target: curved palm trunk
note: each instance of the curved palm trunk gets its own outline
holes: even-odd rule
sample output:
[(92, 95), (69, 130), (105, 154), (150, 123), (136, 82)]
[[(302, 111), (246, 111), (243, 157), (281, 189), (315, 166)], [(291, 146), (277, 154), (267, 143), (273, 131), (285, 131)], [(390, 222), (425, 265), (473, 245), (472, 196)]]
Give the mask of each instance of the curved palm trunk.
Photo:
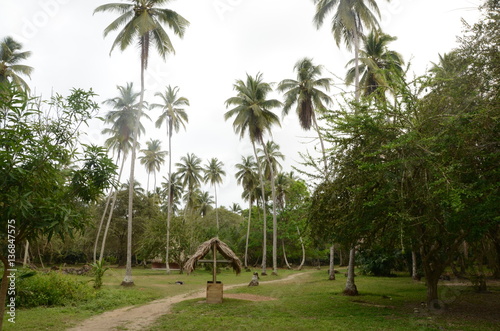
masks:
[[(119, 190), (115, 190), (113, 193), (110, 210), (108, 217), (108, 218), (103, 236), (101, 247), (100, 255), (99, 258), (99, 262), (101, 262), (103, 258), (104, 254), (105, 244), (106, 244), (107, 236), (110, 224), (113, 214), (117, 196)], [(122, 160), (121, 168), (119, 174), (118, 178), (118, 182), (121, 182), (120, 181), (126, 158), (124, 157)]]
[(325, 180), (328, 180), (329, 176), (328, 166), (326, 154), (326, 151), (323, 139), (319, 129), (319, 127), (316, 120), (316, 117), (313, 112), (312, 120), (313, 118), (313, 124), (316, 131), (318, 135), (319, 141), (320, 139), (320, 144), (322, 151), (324, 166), (325, 170), (324, 177), (325, 175)]
[(249, 197), (249, 212), (247, 230), (246, 238), (245, 251), (245, 255), (244, 264), (246, 271), (248, 268), (248, 251), (249, 239), (251, 220), (252, 201), (251, 197), (250, 199)]
[(262, 146), (265, 153), (266, 158), (270, 168), (271, 182), (271, 186), (273, 205), (273, 249), (272, 253), (273, 263), (273, 270), (272, 274), (277, 276), (277, 228), (276, 205), (276, 194), (275, 183), (274, 170), (272, 165), (270, 159), (266, 146), (262, 142)]
[(282, 245), (283, 255), (285, 263), (285, 265), (288, 267), (286, 268), (290, 270), (292, 269), (287, 259), (285, 248), (284, 240), (282, 240)]
[(173, 198), (171, 192), (171, 162), (172, 156), (171, 150), (172, 124), (171, 118), (169, 118), (169, 122), (167, 124), (167, 132), (169, 139), (169, 149), (168, 154), (169, 154), (168, 177), (168, 183), (167, 188), (168, 192), (167, 223), (166, 246), (166, 273), (170, 275), (169, 260), (169, 256), (170, 234), (170, 225), (172, 213), (172, 208)]
[(254, 141), (252, 141), (252, 144), (254, 152), (255, 157), (257, 161), (257, 166), (259, 175), (259, 179), (261, 184), (261, 188), (263, 204), (263, 245), (262, 266), (262, 275), (267, 275), (266, 271), (267, 249), (267, 216), (266, 212), (265, 193), (264, 182), (260, 162), (258, 162), (258, 157)]
[(299, 229), (297, 225), (297, 231), (299, 236), (299, 240), (301, 244), (302, 252), (302, 258), (301, 263), (297, 269), (297, 270), (301, 270), (305, 262), (305, 248), (302, 237)]
[(356, 102), (360, 102), (360, 95), (359, 82), (360, 78), (359, 69), (359, 38), (358, 31), (354, 31), (354, 37), (355, 57), (355, 98)]

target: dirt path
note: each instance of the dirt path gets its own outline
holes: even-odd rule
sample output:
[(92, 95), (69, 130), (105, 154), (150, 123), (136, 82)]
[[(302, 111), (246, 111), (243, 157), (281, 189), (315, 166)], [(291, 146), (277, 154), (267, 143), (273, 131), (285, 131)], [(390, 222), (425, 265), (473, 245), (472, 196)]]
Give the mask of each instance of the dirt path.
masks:
[[(170, 311), (171, 305), (186, 300), (205, 297), (206, 289), (204, 288), (190, 293), (178, 295), (153, 301), (147, 304), (140, 306), (131, 306), (109, 311), (86, 320), (75, 327), (68, 329), (68, 331), (110, 331), (123, 329), (130, 330), (143, 330), (152, 324), (156, 319)], [(224, 297), (238, 298), (256, 301), (271, 300), (275, 298), (254, 296), (229, 294)], [(260, 284), (265, 284), (289, 281), (299, 276), (306, 274), (307, 272), (293, 274), (283, 279), (268, 281), (261, 281)], [(245, 283), (225, 286), (223, 290), (228, 290), (238, 287), (247, 286), (249, 282)]]

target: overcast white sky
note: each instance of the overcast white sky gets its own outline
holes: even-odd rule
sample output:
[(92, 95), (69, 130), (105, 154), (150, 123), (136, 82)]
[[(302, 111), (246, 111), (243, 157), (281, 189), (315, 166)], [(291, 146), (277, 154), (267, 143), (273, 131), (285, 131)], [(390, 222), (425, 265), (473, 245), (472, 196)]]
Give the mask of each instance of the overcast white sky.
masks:
[[(173, 163), (178, 162), (181, 156), (194, 152), (206, 164), (209, 158), (216, 157), (224, 163), (227, 175), (218, 192), (219, 205), (229, 206), (234, 201), (246, 206), (240, 199), (241, 189), (236, 185), (234, 165), (240, 162), (241, 156), (253, 154), (248, 139), (240, 140), (233, 132), (232, 121), (224, 122), (223, 115), (227, 110), (223, 102), (234, 95), (233, 84), (236, 79), (244, 79), (246, 73), (253, 75), (261, 71), (266, 82), (278, 82), (286, 78), (294, 78), (293, 66), (298, 59), (308, 56), (328, 70), (324, 75), (345, 77), (345, 63), (354, 56), (343, 48), (337, 48), (331, 35), (329, 22), (319, 31), (311, 24), (315, 9), (312, 0), (175, 0), (168, 5), (191, 22), (183, 40), (171, 35), (177, 54), (169, 56), (164, 63), (154, 51), (150, 56), (149, 70), (146, 75), (147, 102), (159, 102), (153, 96), (156, 91), (164, 91), (165, 85), (180, 86), (180, 94), (190, 99), (188, 130), (173, 136)], [(103, 38), (103, 29), (115, 18), (116, 14), (93, 14), (93, 10), (100, 5), (121, 0), (0, 0), (0, 38), (10, 35), (23, 44), (23, 49), (32, 51), (32, 56), (24, 63), (36, 68), (28, 84), (47, 100), (53, 91), (66, 95), (71, 88), (91, 88), (99, 95), (98, 102), (117, 96), (116, 86), (133, 81), (138, 91), (140, 84), (140, 67), (137, 47), (121, 53), (118, 49), (109, 55), (111, 44), (117, 34)], [(438, 61), (438, 54), (450, 51), (456, 44), (456, 38), (462, 31), (461, 17), (473, 24), (479, 17), (477, 8), (482, 0), (392, 0), (390, 4), (381, 0), (379, 4), (382, 14), (381, 24), (383, 31), (399, 38), (390, 46), (413, 63), (413, 72), (423, 74), (430, 63)], [(299, 151), (314, 150), (313, 134), (300, 129), (295, 113), (291, 113), (273, 133), (274, 139), (286, 156), (283, 171), (289, 171), (300, 162)], [(162, 139), (165, 151), (168, 144), (163, 129), (156, 129), (152, 123), (145, 123), (147, 131), (140, 141), (143, 145), (151, 138)], [(102, 123), (95, 121), (87, 130), (89, 142), (102, 144), (105, 138), (99, 134), (103, 127)], [(136, 176), (146, 188), (147, 174), (138, 162)], [(330, 92), (337, 95), (342, 87), (340, 79), (334, 78), (337, 87)], [(159, 115), (159, 110), (149, 113), (154, 122)], [(158, 177), (158, 183), (167, 170), (165, 165)], [(100, 116), (109, 110), (103, 105)], [(274, 110), (281, 116), (281, 109)], [(213, 188), (204, 187), (211, 192)]]

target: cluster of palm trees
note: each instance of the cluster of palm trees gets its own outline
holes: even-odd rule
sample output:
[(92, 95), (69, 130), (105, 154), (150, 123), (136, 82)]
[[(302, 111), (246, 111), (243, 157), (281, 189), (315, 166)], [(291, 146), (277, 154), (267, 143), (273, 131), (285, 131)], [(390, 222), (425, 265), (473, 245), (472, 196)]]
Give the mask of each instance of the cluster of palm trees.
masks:
[[(322, 152), (321, 176), (325, 181), (335, 176), (329, 164), (317, 117), (333, 102), (328, 94), (331, 79), (322, 77), (323, 66), (315, 65), (311, 58), (303, 58), (295, 64), (296, 79), (284, 79), (276, 89), (284, 94), (284, 102), (267, 98), (272, 90), (271, 84), (264, 82), (262, 73), (235, 82), (234, 87), (236, 95), (226, 100), (226, 106), (231, 109), (226, 112), (225, 119), (233, 118), (233, 127), (240, 138), (248, 135), (253, 147), (254, 159), (246, 156), (238, 167), (238, 181), (248, 192), (244, 193), (251, 206), (259, 198), (247, 188), (260, 187), (260, 196), (265, 197), (265, 178), (269, 179), (272, 199), (273, 233), (273, 272), (277, 272), (276, 253), (276, 209), (279, 204), (276, 190), (277, 170), (274, 166), (273, 143), (264, 141), (267, 133), (272, 138), (272, 127), (280, 124), (279, 118), (271, 109), (281, 107), (284, 116), (295, 106), (301, 126), (306, 130), (314, 129), (318, 136)], [(147, 68), (150, 51), (153, 47), (164, 60), (168, 53), (176, 53), (164, 26), (168, 26), (178, 37), (183, 37), (189, 22), (176, 12), (162, 7), (169, 0), (129, 0), (128, 2), (104, 4), (95, 9), (94, 13), (107, 12), (117, 13), (118, 17), (104, 29), (104, 36), (117, 31), (110, 53), (117, 47), (122, 51), (133, 45), (139, 45), (141, 81), (139, 93), (134, 91), (132, 83), (118, 87), (119, 95), (105, 102), (114, 109), (107, 114), (106, 121), (112, 125), (103, 132), (110, 135), (106, 142), (123, 164), (130, 153), (130, 170), (129, 183), (135, 183), (134, 176), (138, 137), (145, 132), (140, 119), (147, 116), (144, 111), (148, 106), (144, 99), (144, 73)], [(350, 50), (354, 50), (354, 59), (347, 64), (346, 84), (354, 84), (355, 101), (359, 102), (361, 98), (376, 95), (383, 98), (391, 89), (391, 83), (401, 75), (403, 62), (401, 55), (387, 49), (387, 44), (396, 39), (380, 31), (377, 19), (380, 15), (376, 0), (314, 0), (316, 11), (313, 21), (319, 30), (328, 15), (332, 13), (331, 30), (338, 47), (342, 43)], [(185, 213), (191, 210), (195, 203), (195, 188), (203, 179), (214, 187), (215, 202), (217, 207), (217, 187), (225, 173), (222, 169), (222, 163), (216, 159), (210, 159), (203, 176), (199, 172), (201, 160), (189, 154), (177, 164), (178, 171), (172, 174), (172, 134), (187, 124), (188, 118), (183, 107), (190, 105), (186, 98), (178, 96), (179, 88), (167, 86), (164, 93), (154, 94), (163, 101), (148, 108), (160, 108), (163, 112), (156, 122), (157, 128), (165, 124), (168, 141), (168, 151), (162, 151), (160, 141), (150, 140), (140, 159), (149, 174), (154, 174), (154, 187), (156, 187), (156, 175), (168, 154), (168, 171), (165, 188), (167, 199), (168, 225), (172, 217), (177, 187), (187, 188)], [(30, 75), (33, 68), (19, 64), (20, 60), (26, 59), (30, 52), (20, 52), (21, 45), (8, 36), (3, 41), (0, 50), (0, 82), (8, 77), (27, 88), (26, 84), (18, 74)], [(131, 269), (131, 249), (134, 185), (129, 185), (127, 271), (122, 285), (133, 285)], [(266, 207), (263, 215), (264, 227), (262, 272), (266, 273)], [(353, 262), (349, 267), (347, 290), (355, 293)], [(246, 167), (254, 167), (252, 163), (256, 164), (257, 179), (243, 174)], [(111, 194), (108, 203), (112, 206), (116, 197)], [(261, 156), (258, 155), (256, 144), (261, 146)], [(167, 230), (167, 260), (169, 235)], [(354, 247), (351, 251), (351, 261), (354, 257)]]

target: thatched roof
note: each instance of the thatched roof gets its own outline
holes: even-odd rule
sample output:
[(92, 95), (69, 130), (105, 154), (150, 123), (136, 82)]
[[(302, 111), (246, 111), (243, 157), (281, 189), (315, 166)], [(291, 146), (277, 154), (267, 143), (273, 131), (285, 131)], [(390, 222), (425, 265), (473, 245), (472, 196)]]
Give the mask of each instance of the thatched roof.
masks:
[(188, 274), (192, 272), (195, 268), (197, 261), (201, 259), (211, 251), (214, 245), (219, 253), (225, 258), (230, 261), (230, 264), (237, 274), (241, 273), (242, 266), (241, 262), (234, 252), (230, 249), (228, 245), (221, 241), (217, 238), (213, 238), (205, 242), (200, 245), (194, 255), (193, 254), (185, 264), (184, 268)]

